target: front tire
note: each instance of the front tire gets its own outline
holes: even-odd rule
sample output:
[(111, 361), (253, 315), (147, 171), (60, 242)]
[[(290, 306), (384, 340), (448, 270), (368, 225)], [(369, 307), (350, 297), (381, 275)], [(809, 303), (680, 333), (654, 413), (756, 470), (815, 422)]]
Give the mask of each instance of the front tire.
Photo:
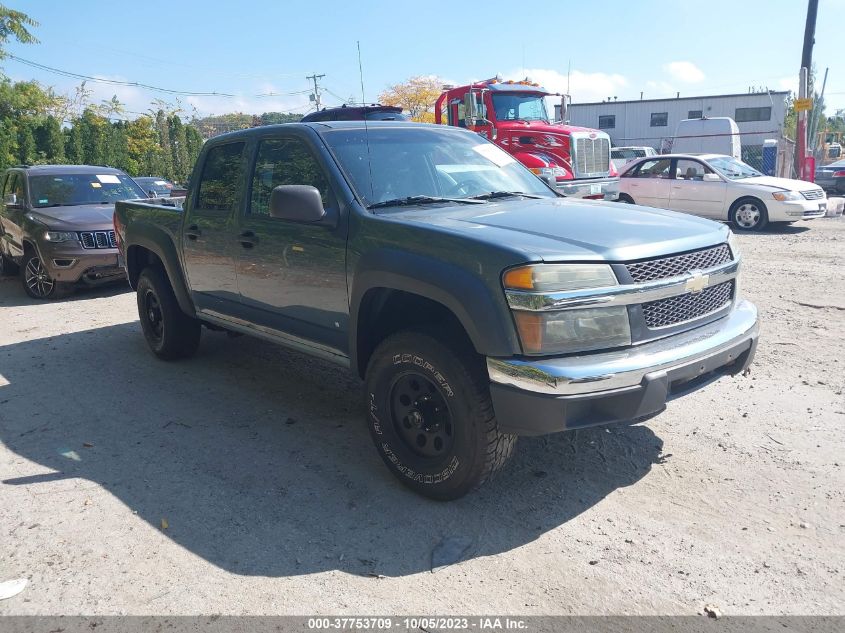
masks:
[(39, 256), (34, 250), (28, 248), (25, 253), (24, 259), (20, 268), (20, 276), (23, 287), (28, 296), (35, 299), (44, 300), (52, 300), (59, 299), (69, 294), (73, 288), (72, 284), (58, 282), (50, 276)]
[(390, 471), (405, 485), (421, 495), (438, 500), (458, 499), (483, 484), (502, 468), (513, 453), (516, 436), (499, 432), (489, 393), (489, 383), (482, 360), (468, 344), (460, 339), (444, 341), (443, 337), (417, 331), (405, 331), (393, 335), (384, 340), (373, 353), (366, 372), (369, 429), (377, 450)]
[(768, 223), (768, 214), (766, 206), (759, 199), (753, 198), (743, 198), (736, 201), (731, 207), (729, 214), (729, 218), (732, 225), (737, 229), (743, 231), (759, 231), (765, 228)]
[(186, 315), (179, 306), (171, 285), (161, 270), (157, 268), (146, 268), (140, 275), (137, 285), (137, 303), (141, 325), (145, 337), (153, 353), (160, 358), (168, 360), (190, 357), (197, 351), (200, 342), (201, 328), (199, 321)]

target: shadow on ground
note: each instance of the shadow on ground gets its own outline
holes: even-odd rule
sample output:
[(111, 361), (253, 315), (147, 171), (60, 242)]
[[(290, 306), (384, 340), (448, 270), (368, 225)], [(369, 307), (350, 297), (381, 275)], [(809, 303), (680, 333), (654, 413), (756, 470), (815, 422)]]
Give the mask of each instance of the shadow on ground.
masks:
[[(13, 307), (46, 303), (46, 301), (29, 297), (24, 290), (18, 276), (1, 276), (0, 281), (0, 307)], [(88, 299), (113, 296), (132, 291), (127, 282), (124, 280), (120, 282), (115, 282), (97, 286), (78, 286), (72, 294), (54, 301), (61, 302), (69, 302)]]
[[(165, 516), (170, 528), (160, 534), (222, 569), (244, 575), (287, 576), (334, 569), (359, 574), (405, 575), (430, 569), (432, 550), (448, 536), (471, 544), (464, 558), (492, 555), (517, 548), (566, 523), (616, 490), (639, 481), (659, 459), (662, 442), (645, 426), (598, 429), (520, 440), (516, 457), (498, 478), (479, 491), (454, 503), (433, 503), (406, 490), (386, 470), (372, 446), (365, 426), (361, 384), (343, 369), (249, 338), (206, 332), (199, 354), (191, 360), (164, 364), (151, 356), (135, 322), (0, 347), (0, 372), (8, 383), (0, 387), (0, 439), (10, 450), (42, 466), (23, 465), (25, 476), (7, 478), (0, 486), (27, 486), (34, 492), (46, 491), (55, 481), (76, 478), (95, 482), (126, 505), (125, 515), (116, 521), (145, 521), (157, 528)], [(105, 527), (91, 538), (110, 538)], [(1, 285), (0, 300), (8, 294), (8, 284)]]

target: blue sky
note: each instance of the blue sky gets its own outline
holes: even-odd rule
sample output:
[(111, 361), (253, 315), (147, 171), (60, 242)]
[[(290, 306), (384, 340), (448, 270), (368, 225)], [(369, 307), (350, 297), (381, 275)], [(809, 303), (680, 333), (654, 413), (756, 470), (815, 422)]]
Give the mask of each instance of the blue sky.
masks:
[[(305, 112), (309, 107), (306, 74), (323, 73), (324, 103), (331, 105), (361, 94), (356, 43), (361, 42), (366, 99), (371, 102), (388, 85), (415, 75), (436, 75), (454, 84), (494, 76), (517, 77), (525, 73), (554, 90), (565, 90), (567, 67), (571, 61), (570, 91), (575, 103), (614, 97), (621, 99), (651, 98), (744, 92), (751, 86), (790, 90), (797, 85), (806, 8), (805, 0), (709, 0), (702, 3), (643, 0), (596, 3), (553, 0), (537, 4), (486, 0), (482, 4), (389, 2), (329, 0), (319, 2), (247, 1), (236, 3), (150, 0), (140, 3), (91, 0), (3, 0), (6, 5), (25, 12), (41, 23), (34, 31), (40, 45), (9, 44), (9, 52), (26, 59), (76, 73), (137, 82), (188, 91), (232, 93), (235, 97), (183, 97), (183, 104), (195, 107), (200, 115), (237, 111), (256, 113), (279, 110)], [(827, 88), (828, 115), (835, 108), (845, 108), (845, 0), (820, 0), (814, 57), (820, 79), (826, 66), (831, 67)], [(173, 98), (146, 90), (89, 83), (97, 100), (117, 95), (130, 111), (145, 112), (153, 98)], [(2, 68), (13, 79), (36, 79), (61, 91), (71, 91), (78, 81), (37, 70), (7, 58)], [(281, 96), (256, 97), (271, 92)]]

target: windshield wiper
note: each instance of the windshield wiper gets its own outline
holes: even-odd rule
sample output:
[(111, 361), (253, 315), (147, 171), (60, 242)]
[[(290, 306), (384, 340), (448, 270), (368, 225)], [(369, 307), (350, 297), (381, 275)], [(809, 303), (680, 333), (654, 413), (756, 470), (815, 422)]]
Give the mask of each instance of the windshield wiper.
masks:
[(514, 197), (519, 196), (534, 199), (540, 199), (542, 196), (516, 191), (491, 191), (491, 192), (470, 197), (470, 199), (476, 200), (488, 200), (497, 198)]
[(429, 204), (446, 202), (470, 204), (482, 204), (484, 200), (477, 200), (469, 198), (460, 198), (438, 197), (421, 195), (392, 199), (371, 204), (366, 209), (371, 209), (394, 206), (403, 206)]

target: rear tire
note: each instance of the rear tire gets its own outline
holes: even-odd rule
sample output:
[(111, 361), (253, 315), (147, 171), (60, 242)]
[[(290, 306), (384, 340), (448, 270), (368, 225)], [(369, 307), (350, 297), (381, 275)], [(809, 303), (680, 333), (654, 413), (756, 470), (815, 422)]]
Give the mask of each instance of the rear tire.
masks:
[(19, 267), (10, 259), (4, 255), (0, 253), (0, 277), (9, 276), (15, 276), (19, 274)]
[(197, 351), (200, 342), (201, 326), (199, 321), (186, 315), (179, 306), (170, 282), (159, 268), (147, 268), (142, 271), (137, 284), (137, 302), (141, 326), (145, 337), (153, 353), (160, 358), (168, 360), (190, 357)]
[(758, 199), (754, 198), (741, 198), (732, 205), (729, 212), (729, 219), (734, 228), (741, 231), (759, 231), (765, 228), (768, 223), (768, 216), (767, 209), (764, 203)]
[(503, 467), (513, 453), (516, 436), (499, 432), (489, 393), (489, 382), (482, 361), (469, 344), (457, 337), (449, 340), (420, 331), (403, 331), (388, 337), (375, 350), (369, 362), (366, 374), (369, 429), (377, 450), (390, 471), (405, 485), (421, 495), (438, 500), (451, 500), (459, 498), (482, 485)]
[(628, 204), (635, 204), (635, 203), (632, 197), (627, 194), (620, 194), (618, 200), (618, 202)]

